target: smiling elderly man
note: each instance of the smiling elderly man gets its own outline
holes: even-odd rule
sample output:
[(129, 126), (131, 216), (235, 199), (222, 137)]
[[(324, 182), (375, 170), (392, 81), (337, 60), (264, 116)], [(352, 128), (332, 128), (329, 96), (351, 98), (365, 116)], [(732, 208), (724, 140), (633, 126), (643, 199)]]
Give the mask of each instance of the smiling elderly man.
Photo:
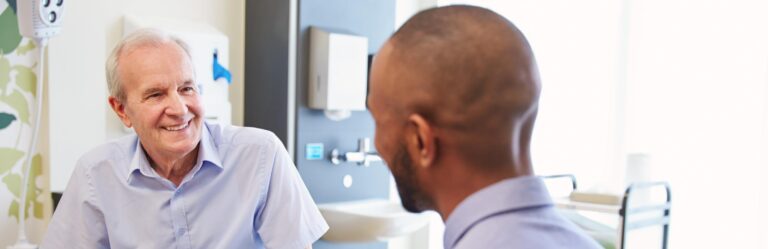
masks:
[(136, 134), (103, 145), (84, 155), (79, 161), (59, 206), (54, 215), (41, 248), (292, 248), (308, 248), (328, 229), (284, 147), (274, 134), (258, 129), (209, 124), (203, 121), (204, 113), (195, 79), (190, 55), (183, 41), (158, 31), (145, 29), (128, 36), (115, 48), (107, 62), (107, 74), (110, 93), (109, 104), (125, 125), (134, 128)]

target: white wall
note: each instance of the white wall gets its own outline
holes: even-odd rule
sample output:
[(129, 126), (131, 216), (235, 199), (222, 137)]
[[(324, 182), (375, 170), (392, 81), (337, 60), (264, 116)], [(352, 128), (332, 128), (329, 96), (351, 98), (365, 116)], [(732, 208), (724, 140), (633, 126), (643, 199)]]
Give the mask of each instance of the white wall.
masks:
[(764, 1), (734, 0), (730, 1), (664, 0), (633, 1), (629, 31), (628, 100), (627, 144), (629, 150), (648, 153), (651, 157), (654, 178), (668, 180), (672, 184), (673, 202), (670, 248), (768, 248), (766, 229), (766, 177), (768, 162), (766, 158), (766, 118), (768, 99), (768, 3)]
[(51, 167), (51, 186), (53, 191), (62, 191), (78, 158), (92, 148), (110, 139), (124, 135), (121, 124), (107, 104), (107, 91), (104, 68), (104, 63), (110, 51), (122, 36), (122, 17), (126, 14), (140, 16), (189, 19), (207, 22), (230, 37), (230, 68), (233, 74), (233, 82), (230, 89), (230, 98), (233, 108), (233, 124), (242, 125), (243, 115), (243, 75), (242, 71), (244, 58), (244, 8), (245, 0), (216, 1), (212, 0), (142, 0), (126, 1), (104, 0), (79, 0), (67, 2), (63, 31), (59, 36), (51, 39), (49, 53), (50, 93), (49, 97), (50, 125), (49, 134)]

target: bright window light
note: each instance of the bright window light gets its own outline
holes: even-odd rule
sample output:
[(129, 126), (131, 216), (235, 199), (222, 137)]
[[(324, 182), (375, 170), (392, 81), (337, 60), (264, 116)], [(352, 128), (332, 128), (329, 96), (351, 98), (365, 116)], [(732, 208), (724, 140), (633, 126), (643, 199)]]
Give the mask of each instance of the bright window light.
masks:
[[(537, 174), (575, 173), (585, 189), (617, 188), (623, 186), (626, 178), (669, 181), (672, 186), (673, 206), (669, 248), (768, 248), (767, 210), (768, 206), (768, 91), (768, 2), (745, 0), (720, 1), (682, 0), (584, 0), (580, 1), (564, 0), (441, 0), (440, 5), (463, 3), (487, 7), (507, 17), (524, 32), (532, 45), (539, 64), (543, 88), (540, 110), (534, 134), (533, 147), (534, 166)], [(642, 158), (646, 165), (639, 171), (626, 168), (628, 158)]]

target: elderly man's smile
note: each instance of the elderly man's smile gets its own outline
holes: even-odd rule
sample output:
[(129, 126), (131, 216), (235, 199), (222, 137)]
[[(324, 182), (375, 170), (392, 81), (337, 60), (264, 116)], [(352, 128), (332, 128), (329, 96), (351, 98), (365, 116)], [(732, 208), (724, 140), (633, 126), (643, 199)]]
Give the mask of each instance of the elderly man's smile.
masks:
[(190, 125), (191, 120), (179, 125), (169, 126), (163, 126), (162, 128), (168, 131), (183, 131), (187, 129)]

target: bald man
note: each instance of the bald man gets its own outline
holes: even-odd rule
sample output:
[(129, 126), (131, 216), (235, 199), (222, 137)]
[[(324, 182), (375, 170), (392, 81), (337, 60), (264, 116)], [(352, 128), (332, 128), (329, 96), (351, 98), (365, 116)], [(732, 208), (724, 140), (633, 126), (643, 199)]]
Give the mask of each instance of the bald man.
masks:
[(521, 32), (506, 19), (487, 9), (467, 6), (451, 6), (423, 11), (410, 19), (386, 42), (374, 60), (371, 75), (371, 85), (368, 105), (376, 124), (376, 147), (394, 175), (403, 205), (408, 211), (436, 210), (446, 223), (444, 248), (598, 248), (597, 243), (558, 214), (542, 181), (534, 175), (529, 151), (532, 130), (537, 112), (540, 86), (536, 63), (529, 44)]

